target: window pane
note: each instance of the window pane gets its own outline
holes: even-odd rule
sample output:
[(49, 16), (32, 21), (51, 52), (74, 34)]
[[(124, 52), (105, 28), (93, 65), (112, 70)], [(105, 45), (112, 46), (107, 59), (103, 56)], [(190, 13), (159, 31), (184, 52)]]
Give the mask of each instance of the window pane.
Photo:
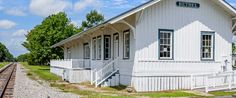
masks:
[(160, 31), (160, 35), (159, 33), (160, 37), (159, 35), (160, 39), (159, 37), (160, 41), (159, 43), (160, 45), (159, 44), (160, 49), (159, 52), (160, 50), (159, 56), (160, 54), (160, 58), (168, 59), (172, 58), (172, 45), (171, 40), (172, 42), (172, 38), (171, 35), (172, 37), (172, 32), (170, 31)]
[(90, 51), (89, 44), (84, 44), (84, 57), (85, 59), (89, 59), (90, 57)]
[(213, 34), (206, 33), (208, 34), (202, 34), (202, 48), (201, 46), (202, 50), (201, 48), (202, 52), (202, 59), (213, 59), (213, 49), (212, 51), (213, 47), (212, 49), (213, 45), (212, 47), (213, 43), (213, 39), (212, 41), (213, 37)]
[(105, 36), (104, 41), (104, 59), (110, 59), (110, 36)]
[(97, 57), (98, 55), (97, 59), (101, 59), (101, 37), (98, 37), (97, 44), (98, 45), (97, 48), (98, 46)]
[(125, 59), (130, 58), (130, 32), (124, 32), (124, 58), (127, 58)]
[(93, 59), (96, 59), (96, 49), (97, 51), (96, 47), (97, 49), (96, 45), (97, 43), (96, 42), (96, 38), (94, 38), (93, 41)]

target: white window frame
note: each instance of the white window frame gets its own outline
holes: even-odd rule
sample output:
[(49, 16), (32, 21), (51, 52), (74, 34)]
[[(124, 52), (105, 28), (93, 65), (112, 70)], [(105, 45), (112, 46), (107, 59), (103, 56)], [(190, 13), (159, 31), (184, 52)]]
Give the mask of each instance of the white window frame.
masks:
[(97, 60), (101, 60), (102, 54), (102, 40), (101, 36), (98, 36), (97, 39)]
[[(162, 60), (173, 60), (174, 56), (174, 50), (173, 52), (174, 46), (173, 42), (174, 40), (174, 30), (166, 29), (159, 29), (159, 54), (158, 52), (159, 56), (159, 59)], [(168, 35), (168, 34), (170, 34), (169, 38)], [(168, 49), (169, 46), (169, 51)], [(163, 47), (165, 48), (162, 48)]]
[(85, 43), (84, 46), (84, 59), (90, 59), (90, 47), (89, 43)]
[[(214, 46), (215, 44), (215, 32), (203, 31), (201, 33), (201, 60), (204, 61), (210, 61), (214, 60), (215, 52)], [(209, 50), (205, 48), (210, 48), (210, 50)], [(206, 36), (205, 38), (204, 40), (204, 36)], [(208, 55), (209, 57), (206, 56)], [(210, 38), (212, 39), (209, 39)]]
[(93, 50), (92, 59), (95, 60), (96, 59), (97, 49), (97, 39), (96, 38), (97, 37), (93, 38), (93, 45), (92, 48), (93, 46), (92, 50), (93, 48), (92, 52)]
[[(104, 35), (104, 60), (108, 60), (111, 59), (111, 36), (109, 35)], [(108, 44), (108, 48), (106, 45), (107, 42), (106, 43), (106, 38), (110, 39), (108, 41), (109, 41)], [(106, 49), (108, 49), (108, 52), (106, 52)], [(108, 55), (108, 57), (105, 56)], [(107, 53), (109, 54), (106, 54)]]
[[(123, 59), (130, 59), (130, 51), (131, 53), (130, 45), (131, 41), (130, 43), (130, 36), (131, 38), (130, 34), (130, 30), (126, 30), (125, 32), (124, 30), (123, 37)], [(126, 36), (129, 35), (128, 37)]]
[(67, 49), (67, 59), (71, 59), (71, 48), (69, 46)]

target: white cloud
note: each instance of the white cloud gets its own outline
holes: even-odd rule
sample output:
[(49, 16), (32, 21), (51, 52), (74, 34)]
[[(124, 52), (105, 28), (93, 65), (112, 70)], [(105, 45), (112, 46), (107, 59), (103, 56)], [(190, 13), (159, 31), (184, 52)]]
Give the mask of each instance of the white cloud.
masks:
[[(0, 38), (0, 41), (3, 42), (10, 51), (15, 57), (21, 54), (28, 52), (26, 48), (22, 46), (22, 43), (26, 41), (26, 37), (23, 35), (27, 33), (27, 30), (23, 29), (18, 29), (20, 30), (17, 30), (13, 32), (1, 32), (0, 30), (0, 36), (4, 36)], [(11, 34), (10, 36), (8, 35)]]
[(72, 3), (66, 0), (31, 0), (30, 5), (29, 7), (31, 12), (34, 14), (45, 17), (49, 15), (54, 14), (59, 12), (64, 11), (68, 8), (70, 8), (72, 4), (70, 4)]
[(93, 7), (97, 8), (101, 6), (99, 5), (101, 5), (99, 0), (83, 0), (76, 2), (74, 5), (74, 10), (79, 11), (80, 11), (88, 7)]
[[(137, 1), (134, 0), (134, 1), (128, 1), (128, 0), (109, 0), (109, 1), (106, 1), (102, 3), (105, 5), (102, 7), (109, 8), (109, 9), (114, 9), (115, 8), (115, 9), (130, 9), (130, 8), (134, 7), (134, 4), (137, 3), (137, 1), (138, 1), (138, 3), (142, 1), (137, 0)], [(110, 4), (108, 5), (108, 4)]]
[(19, 30), (18, 30), (11, 35), (14, 37), (23, 37), (27, 34), (27, 30), (21, 29)]
[(78, 26), (78, 22), (76, 21), (71, 21), (71, 25), (72, 24), (76, 26)]
[(129, 2), (126, 0), (113, 0), (115, 1), (111, 1), (115, 3), (112, 4), (120, 6)]
[(150, 0), (141, 0), (140, 3), (145, 3), (149, 1)]
[(5, 13), (9, 14), (8, 15), (21, 16), (26, 16), (26, 13), (22, 10), (24, 9), (18, 8), (10, 8), (12, 9), (5, 10)]
[(5, 29), (9, 29), (13, 28), (16, 24), (15, 22), (8, 20), (0, 20), (0, 28)]

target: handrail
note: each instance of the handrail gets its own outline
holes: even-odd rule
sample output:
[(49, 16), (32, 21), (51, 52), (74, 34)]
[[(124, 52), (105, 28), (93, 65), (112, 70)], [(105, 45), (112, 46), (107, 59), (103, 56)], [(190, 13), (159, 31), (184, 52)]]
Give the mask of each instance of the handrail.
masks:
[(113, 60), (106, 64), (104, 64), (108, 66), (106, 66), (105, 66), (101, 69), (97, 71), (99, 72), (107, 68), (108, 67), (109, 67), (109, 65), (113, 63), (118, 59), (114, 59), (116, 60)]
[[(191, 75), (191, 89), (196, 89), (201, 88), (205, 89), (205, 92), (213, 91), (218, 90), (229, 89), (229, 90), (233, 88), (236, 88), (236, 71), (231, 71), (227, 72), (216, 73), (208, 74), (203, 75), (205, 74), (195, 75)], [(198, 83), (201, 82), (200, 86)], [(196, 78), (197, 79), (199, 80), (197, 82)], [(199, 81), (200, 78), (201, 81)], [(196, 84), (197, 83), (197, 86)]]
[(108, 76), (110, 76), (116, 72), (117, 72), (117, 69), (115, 69), (116, 63), (118, 59), (117, 57), (116, 59), (112, 60), (105, 64), (104, 65), (101, 69), (97, 70), (96, 68), (95, 71), (95, 87), (96, 87), (106, 80)]
[[(110, 59), (104, 63), (101, 64), (96, 66), (94, 69), (91, 69), (91, 85), (95, 83), (96, 81), (96, 79), (94, 79), (95, 77), (96, 72), (99, 70), (100, 70), (108, 64), (113, 61), (115, 60), (112, 59)], [(117, 59), (118, 59), (118, 58), (117, 57)]]
[(103, 79), (99, 82), (98, 81), (97, 86), (103, 82), (107, 79), (118, 71), (120, 70), (118, 69), (117, 69)]

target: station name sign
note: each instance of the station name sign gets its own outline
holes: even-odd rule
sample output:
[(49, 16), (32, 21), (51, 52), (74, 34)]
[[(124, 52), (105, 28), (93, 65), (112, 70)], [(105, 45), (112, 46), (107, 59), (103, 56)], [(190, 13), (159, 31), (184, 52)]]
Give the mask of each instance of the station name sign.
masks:
[(182, 7), (193, 8), (200, 8), (200, 4), (199, 3), (187, 2), (177, 1), (176, 4), (178, 7)]

